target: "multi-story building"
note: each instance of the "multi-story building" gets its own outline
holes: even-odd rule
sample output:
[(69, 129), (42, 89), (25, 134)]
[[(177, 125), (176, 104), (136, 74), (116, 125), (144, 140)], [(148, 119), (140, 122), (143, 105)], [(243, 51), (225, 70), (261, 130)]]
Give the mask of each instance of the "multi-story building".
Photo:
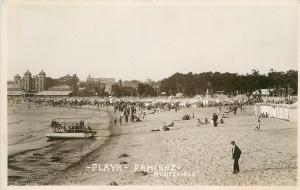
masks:
[(24, 75), (24, 88), (25, 92), (30, 92), (32, 88), (31, 84), (32, 84), (31, 74), (28, 69), (27, 71)]
[(28, 69), (24, 74), (24, 76), (23, 78), (18, 75), (18, 74), (14, 77), (14, 81), (15, 85), (16, 85), (26, 92), (36, 92), (45, 90), (46, 86), (46, 75), (44, 71), (42, 70), (39, 74), (39, 75), (32, 76)]
[(112, 87), (115, 83), (115, 79), (113, 78), (94, 78), (89, 75), (86, 82), (89, 87), (92, 87), (97, 89), (98, 87), (100, 90), (103, 89), (105, 90), (103, 91), (110, 95), (114, 92), (112, 92)]
[(37, 92), (38, 90), (39, 83), (39, 79), (38, 75), (36, 75), (32, 77), (31, 80), (31, 84), (32, 82), (31, 87), (31, 91), (33, 92)]
[(155, 89), (159, 89), (160, 84), (159, 83), (159, 82), (152, 81), (151, 79), (147, 79), (145, 83), (146, 84), (147, 84), (154, 88)]
[(14, 78), (14, 84), (23, 89), (23, 80), (20, 76), (20, 75), (17, 74)]
[(142, 83), (140, 81), (136, 80), (133, 80), (129, 81), (123, 81), (122, 85), (125, 87), (131, 87), (135, 89), (137, 89), (139, 84), (140, 83)]
[(45, 90), (46, 77), (46, 73), (42, 70), (39, 74), (38, 89), (38, 91), (42, 91)]
[(67, 85), (71, 87), (72, 89), (72, 93), (75, 97), (77, 95), (79, 80), (78, 76), (75, 74), (71, 76), (72, 75), (68, 74), (67, 75), (62, 77), (58, 79), (55, 79), (55, 81), (53, 85)]

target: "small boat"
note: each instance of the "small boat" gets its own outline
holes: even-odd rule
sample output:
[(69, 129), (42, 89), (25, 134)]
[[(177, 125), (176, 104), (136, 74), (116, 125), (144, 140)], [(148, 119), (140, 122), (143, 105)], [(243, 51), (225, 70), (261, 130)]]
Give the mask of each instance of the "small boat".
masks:
[(46, 137), (52, 139), (78, 139), (78, 138), (82, 139), (94, 137), (96, 135), (96, 131), (93, 131), (89, 126), (85, 124), (84, 120), (80, 119), (78, 122), (78, 118), (57, 118), (52, 120), (51, 124), (52, 132), (50, 133), (45, 134)]

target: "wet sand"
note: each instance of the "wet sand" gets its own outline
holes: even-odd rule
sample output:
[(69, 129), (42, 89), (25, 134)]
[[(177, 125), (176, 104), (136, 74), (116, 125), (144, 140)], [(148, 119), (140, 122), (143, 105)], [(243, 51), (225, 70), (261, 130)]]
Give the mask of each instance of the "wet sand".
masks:
[[(110, 124), (110, 113), (103, 110), (98, 110), (94, 107), (69, 108), (65, 107), (42, 106), (32, 104), (8, 106), (8, 185), (36, 185), (49, 178), (50, 174), (58, 174), (79, 161), (99, 147), (109, 138), (110, 134), (109, 128)], [(84, 121), (92, 128), (97, 131), (97, 135), (95, 138), (87, 139), (79, 139), (65, 140), (61, 139), (55, 140), (46, 139), (45, 134), (51, 131), (49, 124), (53, 118), (75, 118), (73, 117), (84, 118), (89, 118)]]
[[(182, 109), (178, 112), (170, 111), (147, 115), (143, 122), (131, 123), (116, 126), (109, 141), (100, 149), (96, 151), (79, 164), (43, 184), (62, 185), (72, 184), (81, 185), (296, 185), (297, 167), (297, 126), (295, 122), (266, 118), (262, 119), (261, 132), (255, 132), (257, 117), (253, 115), (253, 106), (247, 106), (244, 111), (238, 110), (237, 115), (229, 114), (229, 118), (224, 119), (225, 123), (216, 127), (209, 125), (196, 126), (196, 119), (185, 121), (180, 120), (185, 113), (195, 113), (196, 118), (200, 117), (203, 122), (204, 117), (211, 118), (212, 112), (217, 112), (217, 108), (190, 108)], [(240, 162), (240, 173), (232, 175), (233, 164), (230, 141), (234, 139), (242, 151)], [(162, 173), (152, 169), (139, 167), (144, 165), (155, 166), (161, 166), (176, 165), (175, 170), (167, 169), (163, 171), (175, 171), (176, 175), (170, 176), (162, 176)], [(89, 168), (93, 163), (102, 166), (106, 164), (114, 164), (123, 166), (121, 171), (94, 171)], [(175, 126), (168, 131), (151, 132), (151, 129), (157, 129), (161, 127), (164, 121), (168, 123), (174, 120)], [(123, 154), (129, 155), (126, 157), (119, 156)]]

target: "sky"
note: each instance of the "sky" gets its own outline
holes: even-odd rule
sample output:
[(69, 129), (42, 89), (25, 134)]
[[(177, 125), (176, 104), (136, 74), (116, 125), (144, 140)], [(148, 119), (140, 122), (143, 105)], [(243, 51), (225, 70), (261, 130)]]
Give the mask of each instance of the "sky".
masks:
[(158, 80), (168, 77), (177, 72), (185, 73), (190, 72), (196, 73), (212, 71), (229, 72), (243, 74), (250, 73), (253, 68), (257, 69), (262, 73), (266, 73), (272, 68), (278, 71), (297, 70), (297, 8), (288, 6), (175, 6), (171, 4), (165, 5), (134, 5), (103, 4), (94, 6), (14, 5), (8, 6), (7, 35), (8, 80), (12, 80), (14, 75), (18, 74), (23, 75), (27, 69), (33, 74), (37, 74), (43, 69), (49, 77), (57, 78), (69, 74), (77, 74), (81, 80), (85, 80), (89, 74), (93, 77), (111, 77), (124, 80), (138, 79), (144, 81), (148, 78)]

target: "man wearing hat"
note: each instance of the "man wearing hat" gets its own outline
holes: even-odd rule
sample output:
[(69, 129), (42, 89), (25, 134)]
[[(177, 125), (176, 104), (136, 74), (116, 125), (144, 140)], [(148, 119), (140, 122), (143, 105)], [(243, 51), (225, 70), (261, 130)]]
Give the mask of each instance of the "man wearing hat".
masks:
[(233, 145), (232, 152), (232, 156), (234, 160), (234, 169), (233, 173), (238, 173), (239, 171), (239, 165), (238, 161), (240, 157), (241, 153), (241, 151), (237, 145), (236, 146), (235, 141), (231, 141), (232, 147)]

